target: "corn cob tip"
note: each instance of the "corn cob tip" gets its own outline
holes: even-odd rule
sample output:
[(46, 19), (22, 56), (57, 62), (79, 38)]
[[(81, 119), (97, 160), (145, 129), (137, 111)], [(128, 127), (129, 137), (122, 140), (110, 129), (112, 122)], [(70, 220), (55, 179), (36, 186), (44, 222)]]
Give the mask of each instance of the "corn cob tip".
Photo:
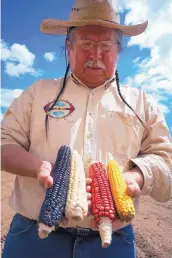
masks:
[(91, 166), (98, 163), (100, 162), (97, 160), (91, 160), (89, 164), (89, 166)]
[(84, 214), (83, 213), (83, 209), (82, 211), (81, 207), (75, 207), (71, 208), (71, 209), (68, 213), (68, 219), (74, 220), (75, 221), (79, 221), (83, 220)]
[(43, 224), (44, 223), (39, 223), (38, 228), (38, 236), (42, 239), (43, 239), (47, 237), (48, 237), (48, 236), (51, 232), (55, 230), (55, 226), (51, 227), (49, 227)]
[(99, 231), (102, 243), (102, 247), (105, 248), (109, 247), (110, 243), (111, 245), (112, 239), (112, 220), (107, 217), (102, 217), (100, 220), (98, 227), (99, 227)]

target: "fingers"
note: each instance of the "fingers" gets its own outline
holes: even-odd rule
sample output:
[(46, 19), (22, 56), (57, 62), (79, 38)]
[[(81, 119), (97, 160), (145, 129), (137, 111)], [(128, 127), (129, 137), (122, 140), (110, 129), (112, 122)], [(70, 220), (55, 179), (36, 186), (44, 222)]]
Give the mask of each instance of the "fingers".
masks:
[(140, 196), (141, 193), (140, 188), (138, 184), (133, 176), (131, 172), (125, 172), (124, 174), (123, 172), (123, 177), (125, 182), (127, 186), (126, 192), (130, 197), (134, 198)]
[(98, 228), (98, 226), (95, 219), (91, 219), (90, 222), (90, 224), (91, 228), (97, 230)]
[(50, 188), (52, 186), (53, 182), (53, 178), (49, 175), (44, 175), (40, 174), (39, 178), (38, 176), (38, 180), (40, 184), (40, 185), (47, 189), (48, 188)]
[(91, 187), (92, 179), (90, 178), (86, 178), (86, 190), (89, 194), (91, 191)]
[(87, 200), (91, 200), (92, 195), (90, 194), (92, 193), (87, 193)]
[(137, 197), (139, 197), (141, 193), (139, 185), (135, 182), (133, 182), (129, 184), (128, 183), (126, 191), (128, 195), (134, 198)]
[(91, 191), (91, 187), (92, 179), (90, 178), (86, 178), (86, 189), (87, 195), (88, 207), (88, 211), (87, 216), (91, 216), (90, 215), (92, 212), (92, 205), (91, 196), (92, 198)]
[(39, 169), (36, 174), (37, 174), (37, 178), (39, 183), (40, 183), (40, 185), (47, 189), (47, 188), (51, 187), (53, 183), (53, 179), (50, 174), (51, 174), (52, 168), (52, 164), (48, 162), (44, 161), (43, 162), (43, 163), (41, 167)]
[(92, 179), (90, 178), (86, 178), (86, 185), (90, 185), (92, 183)]
[(68, 220), (64, 215), (61, 220), (62, 225), (66, 226), (68, 224)]
[(46, 170), (51, 172), (52, 168), (53, 168), (53, 164), (51, 164), (51, 163), (47, 161), (43, 161), (41, 167), (39, 169), (38, 174), (41, 170), (42, 171)]
[(89, 194), (91, 191), (91, 186), (86, 186), (86, 190)]
[(53, 178), (50, 176), (46, 178), (45, 181), (45, 188), (50, 188), (52, 186), (53, 182)]
[(117, 227), (118, 229), (121, 228), (123, 226), (123, 222), (119, 219), (115, 219), (112, 223), (112, 227), (113, 231), (116, 231)]
[(90, 200), (88, 200), (88, 208), (91, 212), (92, 206), (92, 201)]

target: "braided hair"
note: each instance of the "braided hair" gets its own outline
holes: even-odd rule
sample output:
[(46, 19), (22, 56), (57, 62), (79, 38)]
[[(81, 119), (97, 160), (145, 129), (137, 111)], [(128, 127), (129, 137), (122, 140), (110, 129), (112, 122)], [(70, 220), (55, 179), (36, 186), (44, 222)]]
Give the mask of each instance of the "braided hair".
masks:
[[(49, 112), (52, 110), (56, 103), (57, 102), (64, 91), (66, 84), (67, 77), (70, 69), (70, 65), (68, 61), (68, 64), (67, 61), (66, 62), (66, 69), (63, 81), (62, 87), (56, 98), (52, 104), (49, 108), (45, 118), (45, 122), (46, 136), (47, 138), (48, 132), (48, 124)], [(69, 29), (68, 27), (66, 38), (66, 42), (69, 41), (71, 35), (73, 30), (76, 28), (74, 27), (70, 27)], [(65, 47), (65, 61), (66, 59), (67, 60), (66, 49)]]
[(119, 79), (119, 75), (117, 69), (115, 73), (116, 78), (116, 82), (118, 93), (121, 99), (134, 113), (138, 119), (145, 129), (146, 131), (147, 129), (144, 123), (134, 110), (127, 102), (124, 98), (121, 93)]
[(52, 104), (49, 108), (47, 115), (46, 113), (45, 121), (46, 135), (47, 137), (48, 131), (48, 122), (49, 112), (52, 110), (56, 103), (59, 99), (61, 95), (64, 91), (66, 83), (66, 81), (70, 67), (69, 63), (68, 63), (65, 74), (63, 81), (62, 87), (56, 98)]

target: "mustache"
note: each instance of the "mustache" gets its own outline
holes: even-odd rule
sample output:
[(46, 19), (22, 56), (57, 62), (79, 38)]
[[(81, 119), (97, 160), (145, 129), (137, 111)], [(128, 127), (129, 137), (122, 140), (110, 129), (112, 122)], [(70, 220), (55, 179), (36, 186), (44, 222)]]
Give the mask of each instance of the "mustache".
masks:
[(84, 64), (84, 68), (88, 67), (93, 68), (99, 68), (105, 70), (106, 68), (106, 66), (104, 64), (101, 60), (89, 60)]

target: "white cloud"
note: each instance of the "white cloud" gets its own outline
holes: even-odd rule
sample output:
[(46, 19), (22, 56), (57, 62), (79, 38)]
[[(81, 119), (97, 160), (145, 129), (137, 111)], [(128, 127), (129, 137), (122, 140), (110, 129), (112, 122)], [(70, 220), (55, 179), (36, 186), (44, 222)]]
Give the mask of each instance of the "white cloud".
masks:
[(35, 76), (39, 75), (39, 74), (34, 68), (21, 63), (17, 64), (10, 62), (6, 62), (5, 71), (8, 75), (17, 77), (21, 75), (23, 75), (27, 73), (32, 75)]
[(2, 88), (1, 91), (1, 106), (4, 107), (9, 107), (14, 99), (20, 96), (20, 94), (24, 91), (21, 89), (6, 89)]
[(52, 62), (56, 59), (56, 53), (52, 52), (48, 52), (44, 54), (44, 57), (47, 61)]
[(138, 45), (140, 49), (147, 48), (150, 50), (150, 56), (142, 60), (138, 57), (133, 61), (133, 65), (137, 67), (137, 73), (132, 77), (126, 79), (125, 83), (128, 83), (132, 86), (141, 88), (150, 94), (156, 93), (159, 98), (157, 102), (159, 106), (164, 113), (169, 113), (170, 106), (168, 107), (162, 103), (164, 95), (170, 95), (169, 98), (170, 100), (172, 93), (172, 43), (172, 0), (165, 1), (163, 0), (150, 1), (148, 0), (115, 0), (120, 11), (127, 10), (128, 11), (125, 17), (125, 25), (134, 24), (142, 22), (148, 20), (148, 27), (145, 33), (135, 37), (131, 37), (128, 43), (129, 47)]
[(152, 93), (147, 95), (150, 97), (151, 97), (152, 103), (153, 103), (158, 106), (158, 107), (161, 111), (162, 113), (166, 114), (170, 113), (170, 111), (169, 107), (162, 103), (161, 101), (165, 101), (169, 100), (167, 98), (167, 96), (164, 96), (156, 93)]
[(38, 70), (38, 71), (33, 67), (35, 59), (35, 55), (29, 51), (25, 45), (23, 45), (15, 43), (11, 46), (8, 45), (5, 41), (1, 40), (0, 44), (1, 48), (1, 60), (5, 62), (5, 71), (9, 76), (13, 76), (18, 77), (21, 75), (26, 74), (30, 74), (34, 76), (38, 76), (41, 75), (41, 71)]

